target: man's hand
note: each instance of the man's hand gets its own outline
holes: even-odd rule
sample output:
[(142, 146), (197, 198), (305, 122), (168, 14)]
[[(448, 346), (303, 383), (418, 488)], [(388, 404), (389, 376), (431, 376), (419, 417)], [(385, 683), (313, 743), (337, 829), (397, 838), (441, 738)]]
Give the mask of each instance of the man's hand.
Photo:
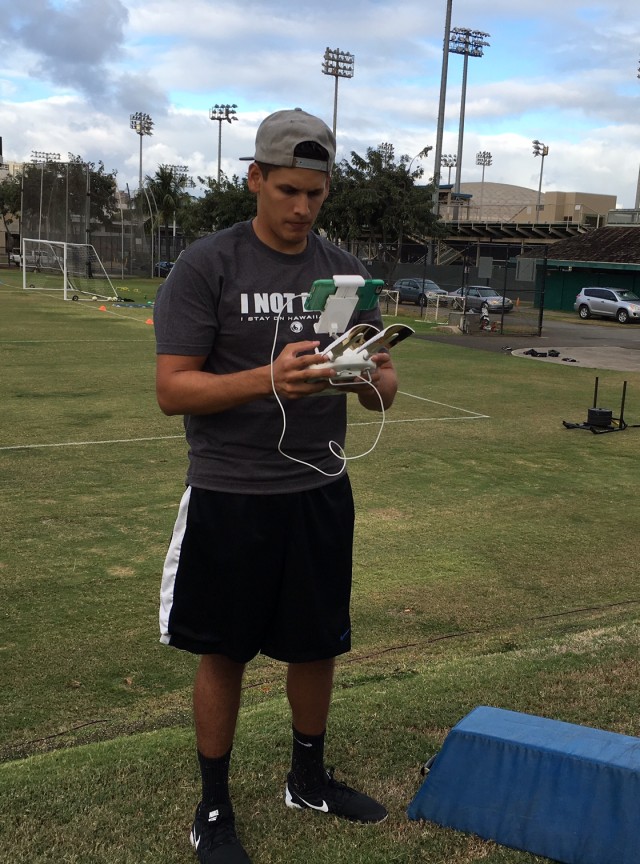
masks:
[[(231, 409), (251, 401), (271, 396), (274, 388), (279, 397), (293, 400), (319, 393), (331, 386), (330, 382), (337, 375), (332, 368), (308, 370), (310, 366), (328, 361), (326, 355), (314, 352), (320, 343), (315, 340), (287, 344), (272, 364), (234, 373), (217, 374), (202, 370), (207, 356), (175, 355), (157, 355), (156, 387), (158, 402), (163, 412), (169, 415), (184, 414), (210, 414)], [(381, 396), (367, 383), (340, 385), (340, 391), (357, 393), (361, 404), (369, 410), (381, 410), (381, 401), (386, 410), (393, 401), (397, 387), (395, 371), (388, 354), (382, 352), (371, 357), (377, 368), (371, 372), (372, 382)]]
[[(303, 341), (288, 344), (273, 362), (273, 381), (277, 394), (281, 397), (289, 399), (295, 399), (321, 392), (328, 386), (329, 379), (335, 376), (335, 371), (331, 369), (314, 369), (312, 373), (308, 371), (310, 366), (326, 362), (328, 359), (325, 355), (314, 352), (320, 343), (316, 341)], [(315, 380), (310, 382), (311, 377)]]
[(389, 352), (381, 352), (371, 356), (371, 360), (375, 363), (376, 369), (370, 372), (370, 382), (361, 381), (345, 386), (345, 391), (357, 393), (362, 406), (369, 410), (380, 411), (382, 406), (387, 410), (393, 402), (397, 391), (397, 376)]

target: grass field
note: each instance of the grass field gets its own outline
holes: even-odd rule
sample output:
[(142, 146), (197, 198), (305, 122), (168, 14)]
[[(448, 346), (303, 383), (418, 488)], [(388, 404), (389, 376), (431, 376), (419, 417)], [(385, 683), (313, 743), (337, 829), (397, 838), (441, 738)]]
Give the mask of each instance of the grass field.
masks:
[[(628, 380), (627, 421), (640, 423), (640, 375), (554, 365), (412, 338), (394, 349), (402, 387), (375, 452), (350, 467), (357, 505), (353, 609), (354, 651), (339, 661), (327, 756), (341, 776), (384, 800), (391, 812), (386, 824), (369, 830), (286, 810), (281, 801), (291, 742), (280, 666), (262, 658), (249, 667), (233, 764), (233, 790), (239, 828), (254, 863), (437, 864), (524, 864), (542, 859), (428, 824), (407, 821), (404, 810), (420, 785), (419, 765), (441, 745), (449, 728), (477, 705), (487, 704), (638, 735), (640, 710), (637, 673), (640, 650), (638, 590), (632, 527), (640, 471), (637, 430), (601, 436), (562, 427), (562, 420), (583, 421), (598, 373), (602, 400)], [(183, 485), (187, 456), (180, 418), (164, 418), (155, 404), (153, 331), (146, 308), (63, 302), (54, 296), (21, 290), (0, 272), (0, 392), (1, 546), (0, 711), (0, 858), (12, 864), (174, 864), (195, 861), (186, 837), (199, 792), (189, 712), (194, 659), (158, 645), (157, 627), (159, 574)], [(351, 454), (365, 451), (376, 436), (378, 419), (352, 405), (348, 444)]]

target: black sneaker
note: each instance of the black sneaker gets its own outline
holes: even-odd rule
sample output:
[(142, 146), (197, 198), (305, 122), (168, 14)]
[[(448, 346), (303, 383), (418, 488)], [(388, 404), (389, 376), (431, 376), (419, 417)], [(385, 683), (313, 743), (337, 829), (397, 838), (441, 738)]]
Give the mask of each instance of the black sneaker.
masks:
[(349, 787), (345, 784), (335, 780), (333, 776), (333, 769), (328, 769), (326, 782), (312, 790), (301, 791), (296, 788), (290, 772), (287, 778), (287, 783), (285, 789), (285, 803), (289, 808), (309, 809), (332, 814), (341, 818), (360, 823), (378, 823), (384, 821), (388, 815), (386, 809), (378, 802), (372, 798)]
[(252, 864), (248, 856), (236, 835), (233, 811), (230, 806), (222, 807), (208, 811), (200, 802), (197, 808), (190, 836), (190, 840), (198, 856), (200, 864)]

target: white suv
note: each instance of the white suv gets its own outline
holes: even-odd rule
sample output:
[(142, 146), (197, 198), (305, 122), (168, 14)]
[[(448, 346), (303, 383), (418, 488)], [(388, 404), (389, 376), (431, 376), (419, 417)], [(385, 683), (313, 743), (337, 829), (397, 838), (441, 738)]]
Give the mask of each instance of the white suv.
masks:
[(574, 304), (574, 308), (582, 319), (588, 319), (593, 315), (617, 318), (618, 322), (625, 323), (633, 319), (640, 319), (640, 297), (630, 290), (607, 287), (586, 287), (581, 289)]

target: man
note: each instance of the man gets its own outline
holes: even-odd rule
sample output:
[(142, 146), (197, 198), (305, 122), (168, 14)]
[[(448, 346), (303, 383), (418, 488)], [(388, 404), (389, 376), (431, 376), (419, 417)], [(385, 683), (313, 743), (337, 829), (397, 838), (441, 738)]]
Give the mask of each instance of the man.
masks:
[[(157, 399), (166, 415), (184, 414), (189, 453), (187, 482), (163, 572), (160, 619), (162, 642), (201, 655), (194, 685), (194, 718), (203, 792), (190, 835), (201, 864), (251, 864), (236, 834), (227, 778), (245, 666), (259, 652), (287, 664), (287, 694), (292, 713), (293, 753), (285, 790), (286, 806), (327, 812), (357, 822), (380, 822), (388, 815), (381, 804), (339, 782), (324, 767), (324, 740), (333, 683), (334, 658), (350, 649), (349, 609), (354, 506), (344, 462), (330, 443), (345, 444), (347, 398), (356, 398), (371, 411), (392, 405), (398, 384), (388, 353), (375, 354), (371, 382), (347, 385), (358, 397), (339, 393), (323, 394), (335, 373), (329, 369), (309, 373), (308, 367), (327, 358), (313, 351), (321, 344), (312, 326), (320, 313), (305, 311), (302, 300), (314, 280), (341, 274), (367, 274), (357, 259), (312, 233), (313, 224), (327, 195), (335, 150), (335, 136), (321, 120), (297, 109), (270, 114), (258, 129), (247, 182), (257, 201), (256, 218), (193, 243), (180, 257), (158, 294), (154, 314), (157, 341)], [(354, 314), (351, 322), (382, 323), (377, 309)]]

